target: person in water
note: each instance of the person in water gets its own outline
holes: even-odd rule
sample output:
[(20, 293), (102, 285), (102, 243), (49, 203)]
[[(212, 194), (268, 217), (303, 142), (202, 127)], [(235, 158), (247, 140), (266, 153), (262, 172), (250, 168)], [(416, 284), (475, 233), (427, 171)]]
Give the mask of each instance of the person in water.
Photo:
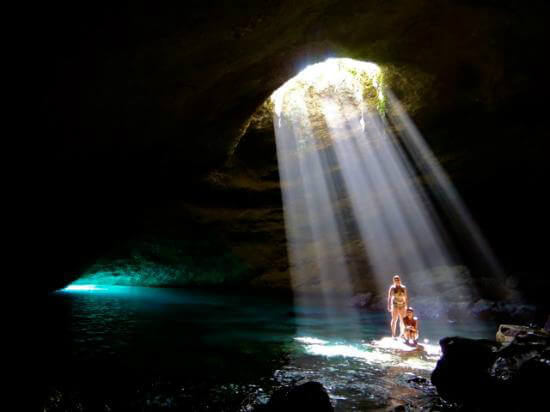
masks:
[(412, 345), (417, 345), (419, 333), (419, 327), (418, 318), (414, 316), (414, 311), (410, 306), (406, 310), (406, 315), (403, 320), (405, 327), (404, 335), (405, 343)]
[(404, 331), (405, 331), (403, 319), (406, 314), (406, 309), (408, 306), (408, 299), (407, 290), (405, 286), (401, 284), (401, 280), (398, 274), (393, 277), (393, 284), (389, 287), (387, 303), (388, 305), (388, 310), (391, 314), (391, 327), (392, 337), (395, 338), (396, 336), (397, 321), (400, 320), (400, 337), (404, 336)]

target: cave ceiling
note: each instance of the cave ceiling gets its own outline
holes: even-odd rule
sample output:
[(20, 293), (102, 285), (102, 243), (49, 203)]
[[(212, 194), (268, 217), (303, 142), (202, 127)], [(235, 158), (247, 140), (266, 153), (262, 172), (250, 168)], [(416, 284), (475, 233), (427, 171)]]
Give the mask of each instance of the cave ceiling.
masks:
[(52, 249), (69, 251), (70, 259), (50, 250), (48, 258), (52, 272), (59, 271), (58, 282), (64, 283), (116, 241), (144, 232), (159, 231), (182, 233), (201, 224), (219, 228), (237, 254), (244, 257), (268, 281), (285, 271), (284, 231), (272, 125), (268, 114), (257, 110), (275, 89), (309, 64), (331, 57), (345, 57), (374, 62), (384, 68), (386, 83), (395, 91), (454, 180), (473, 193), (492, 185), (496, 176), (506, 175), (512, 182), (522, 182), (527, 175), (541, 174), (542, 116), (546, 69), (538, 63), (548, 38), (548, 3), (541, 1), (396, 0), (348, 1), (235, 1), (137, 2), (60, 2), (38, 5), (28, 22), (33, 92), (32, 111), (44, 164), (36, 178), (39, 187), (47, 187), (51, 201), (43, 208), (60, 240)]

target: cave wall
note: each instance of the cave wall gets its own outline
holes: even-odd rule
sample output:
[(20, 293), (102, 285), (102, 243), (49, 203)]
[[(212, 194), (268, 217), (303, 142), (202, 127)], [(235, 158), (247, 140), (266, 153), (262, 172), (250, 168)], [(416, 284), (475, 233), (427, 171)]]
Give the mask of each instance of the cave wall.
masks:
[(545, 67), (537, 63), (546, 45), (548, 6), (546, 2), (445, 0), (351, 1), (291, 1), (133, 2), (129, 4), (64, 1), (34, 6), (23, 26), (21, 42), (28, 60), (26, 81), (33, 93), (25, 108), (32, 120), (27, 137), (39, 158), (28, 167), (33, 173), (31, 191), (39, 200), (31, 225), (36, 233), (27, 252), (41, 265), (40, 280), (47, 290), (61, 286), (83, 272), (100, 257), (127, 242), (143, 236), (174, 237), (174, 230), (187, 242), (199, 225), (223, 240), (231, 252), (251, 266), (258, 283), (286, 285), (286, 250), (273, 137), (262, 127), (242, 132), (259, 105), (280, 85), (310, 63), (335, 55), (376, 62), (386, 69), (388, 85), (397, 93), (457, 186), (498, 253), (513, 273), (540, 273), (544, 246), (534, 239), (548, 210), (538, 195), (544, 189), (546, 134), (544, 123)]

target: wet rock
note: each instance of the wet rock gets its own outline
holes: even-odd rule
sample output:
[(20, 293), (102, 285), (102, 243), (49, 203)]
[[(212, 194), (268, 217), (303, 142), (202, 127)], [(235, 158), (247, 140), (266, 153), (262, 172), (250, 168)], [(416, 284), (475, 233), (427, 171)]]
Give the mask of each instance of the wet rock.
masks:
[[(482, 319), (493, 319), (501, 322), (528, 323), (532, 319), (536, 317), (537, 309), (536, 305), (527, 304), (523, 302), (515, 300), (501, 301), (494, 301), (485, 299), (481, 299), (470, 305), (464, 305), (456, 311), (459, 315), (462, 313), (462, 317), (476, 317)], [(460, 313), (460, 309), (464, 309), (464, 311)], [(449, 306), (452, 307), (453, 303)]]
[(312, 381), (297, 386), (285, 387), (279, 389), (273, 393), (268, 403), (257, 410), (257, 412), (280, 412), (301, 411), (332, 412), (334, 410), (327, 392), (321, 383)]
[[(550, 360), (548, 353), (544, 358), (540, 357), (536, 357), (528, 360), (522, 364), (514, 377), (512, 378), (510, 386), (517, 396), (515, 401), (526, 410), (536, 410), (540, 408), (540, 396), (548, 391), (548, 378), (550, 375)], [(518, 403), (516, 399), (521, 399)]]
[(457, 403), (467, 409), (488, 410), (528, 410), (540, 407), (540, 395), (545, 381), (550, 374), (550, 335), (541, 330), (525, 329), (519, 327), (511, 330), (518, 332), (510, 343), (504, 346), (490, 340), (477, 340), (455, 337), (442, 339), (440, 343), (443, 354), (432, 374), (431, 380), (444, 400)]
[(531, 320), (535, 318), (537, 313), (537, 306), (525, 303), (517, 300), (497, 301), (488, 300), (484, 299), (480, 299), (468, 308), (466, 310), (462, 316), (475, 317), (482, 319), (492, 319), (504, 323), (520, 323), (529, 324)]
[(512, 342), (519, 333), (524, 333), (530, 329), (526, 326), (512, 325), (502, 324), (497, 331), (496, 338), (497, 342), (504, 344), (508, 344)]
[(491, 371), (492, 376), (504, 381), (514, 377), (526, 362), (535, 359), (548, 357), (550, 349), (550, 334), (548, 334), (530, 329), (529, 330), (520, 331), (510, 343), (499, 350)]
[(408, 410), (406, 406), (407, 405), (399, 405), (389, 410), (392, 412), (406, 412)]
[(528, 341), (531, 342), (540, 339), (544, 340), (548, 337), (550, 337), (550, 333), (544, 329), (534, 328), (527, 326), (503, 324), (500, 325), (496, 335), (497, 342), (504, 344), (508, 344), (516, 340), (516, 344)]
[[(43, 412), (58, 412), (71, 410), (72, 411), (83, 411), (84, 407), (81, 400), (79, 398), (78, 394), (68, 391), (63, 391), (59, 389), (53, 389), (49, 391), (49, 392), (43, 406)], [(103, 410), (108, 411), (108, 406)]]
[(527, 323), (529, 320), (534, 318), (536, 313), (536, 307), (533, 305), (526, 304), (519, 302), (498, 302), (491, 308), (491, 312), (497, 317), (502, 318), (514, 319), (515, 322), (523, 322)]
[(496, 356), (495, 353), (499, 346), (496, 342), (485, 340), (475, 340), (458, 337), (447, 337), (440, 341), (442, 356), (431, 376), (432, 383), (436, 386), (439, 394), (445, 399), (452, 402), (461, 401), (467, 403), (473, 402), (481, 393), (481, 388), (492, 386), (492, 378), (489, 374), (489, 369), (494, 362)]
[(425, 378), (420, 376), (416, 376), (408, 380), (408, 382), (411, 382), (420, 385), (424, 385), (428, 384), (428, 380)]

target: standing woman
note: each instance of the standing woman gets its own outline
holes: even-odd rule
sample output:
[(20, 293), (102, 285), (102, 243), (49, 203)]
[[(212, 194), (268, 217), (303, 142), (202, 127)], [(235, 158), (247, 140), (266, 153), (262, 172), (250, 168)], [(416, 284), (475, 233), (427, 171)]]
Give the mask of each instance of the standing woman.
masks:
[(406, 316), (406, 309), (408, 306), (408, 299), (407, 290), (405, 286), (401, 284), (400, 276), (396, 274), (393, 278), (393, 284), (389, 287), (387, 303), (388, 305), (388, 310), (391, 314), (392, 317), (391, 322), (391, 327), (392, 337), (396, 338), (396, 331), (397, 321), (399, 318), (400, 324), (400, 336), (403, 336), (405, 331), (403, 318)]

